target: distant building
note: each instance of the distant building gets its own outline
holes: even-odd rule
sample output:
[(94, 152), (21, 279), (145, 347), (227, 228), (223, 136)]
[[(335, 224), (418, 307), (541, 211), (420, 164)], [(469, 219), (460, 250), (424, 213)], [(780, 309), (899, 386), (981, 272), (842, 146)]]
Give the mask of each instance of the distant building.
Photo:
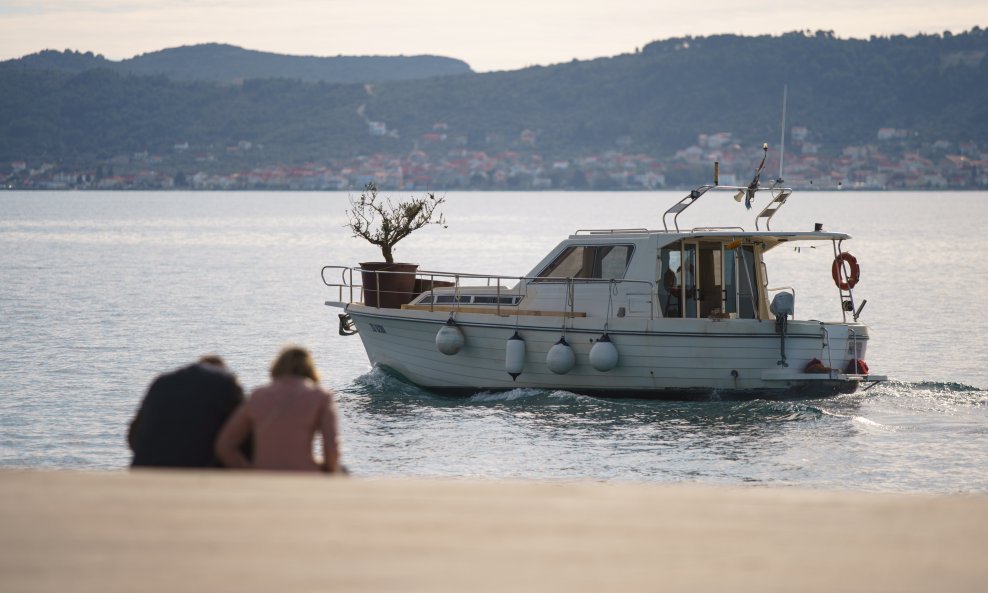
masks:
[(729, 145), (732, 141), (732, 134), (728, 132), (717, 132), (719, 133), (712, 134), (707, 137), (707, 148), (714, 149), (719, 149)]
[(368, 121), (369, 132), (371, 136), (383, 136), (387, 135), (387, 127), (385, 122)]
[(899, 139), (903, 139), (908, 137), (908, 132), (907, 130), (891, 128), (880, 128), (877, 133), (877, 139), (881, 141), (887, 141)]
[(704, 151), (698, 146), (694, 146), (675, 152), (675, 158), (679, 160), (683, 160), (689, 163), (699, 163), (704, 155)]
[(856, 159), (863, 159), (868, 157), (869, 153), (869, 148), (866, 146), (847, 146), (841, 151), (844, 156)]

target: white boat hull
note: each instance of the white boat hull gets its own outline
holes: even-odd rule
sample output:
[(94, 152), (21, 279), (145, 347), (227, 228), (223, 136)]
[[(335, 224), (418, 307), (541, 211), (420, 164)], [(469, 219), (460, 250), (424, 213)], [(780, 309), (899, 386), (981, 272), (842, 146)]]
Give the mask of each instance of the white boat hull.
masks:
[[(789, 321), (783, 362), (781, 337), (772, 321), (747, 320), (611, 318), (606, 330), (618, 351), (618, 365), (605, 373), (594, 369), (589, 360), (590, 349), (605, 331), (599, 319), (567, 318), (553, 317), (520, 316), (516, 317), (458, 312), (454, 318), (466, 341), (455, 355), (442, 354), (436, 347), (435, 336), (448, 319), (450, 313), (376, 308), (351, 303), (346, 309), (355, 324), (371, 362), (403, 376), (411, 382), (438, 393), (461, 394), (518, 388), (555, 389), (600, 396), (687, 399), (823, 396), (854, 392), (869, 375), (842, 372), (850, 360), (864, 358), (868, 336), (866, 325), (809, 321)], [(546, 359), (548, 351), (563, 335), (576, 354), (576, 365), (563, 375), (550, 371)], [(506, 342), (516, 331), (526, 341), (523, 371), (514, 379), (505, 369)], [(804, 368), (814, 357), (833, 369), (828, 373), (805, 373)]]

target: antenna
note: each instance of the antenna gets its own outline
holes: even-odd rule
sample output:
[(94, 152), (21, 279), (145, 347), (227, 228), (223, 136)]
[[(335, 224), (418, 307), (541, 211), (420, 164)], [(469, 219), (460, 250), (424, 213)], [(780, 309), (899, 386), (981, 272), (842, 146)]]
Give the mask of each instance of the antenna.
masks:
[(786, 82), (784, 85), (782, 111), (781, 133), (780, 150), (780, 158), (779, 173), (777, 182), (781, 183), (783, 180), (784, 156), (785, 148), (787, 99), (787, 94), (788, 86)]

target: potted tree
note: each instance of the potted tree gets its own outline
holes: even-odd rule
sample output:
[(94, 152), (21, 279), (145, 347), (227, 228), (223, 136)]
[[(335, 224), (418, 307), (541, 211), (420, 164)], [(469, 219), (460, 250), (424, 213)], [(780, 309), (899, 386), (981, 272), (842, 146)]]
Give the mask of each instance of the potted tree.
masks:
[(397, 308), (410, 301), (416, 293), (415, 288), (417, 264), (399, 263), (394, 262), (394, 246), (414, 231), (431, 224), (446, 226), (444, 216), (436, 210), (446, 199), (430, 193), (421, 198), (413, 197), (406, 201), (393, 201), (388, 197), (379, 197), (376, 184), (368, 183), (358, 199), (350, 198), (351, 209), (347, 211), (348, 227), (355, 237), (360, 237), (380, 248), (384, 262), (360, 262), (365, 305), (386, 308)]

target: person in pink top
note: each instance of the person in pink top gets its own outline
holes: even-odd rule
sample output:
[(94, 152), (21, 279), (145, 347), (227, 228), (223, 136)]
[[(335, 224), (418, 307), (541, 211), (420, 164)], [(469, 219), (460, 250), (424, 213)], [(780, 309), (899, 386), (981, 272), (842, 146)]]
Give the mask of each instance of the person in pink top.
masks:
[[(253, 391), (248, 400), (234, 412), (219, 433), (215, 446), (217, 457), (226, 467), (268, 470), (319, 471), (333, 473), (342, 472), (338, 440), (338, 415), (332, 391), (321, 389), (311, 355), (305, 348), (287, 346), (278, 356), (270, 370), (272, 382)], [(253, 459), (249, 462), (239, 449), (241, 443), (253, 433)], [(324, 460), (320, 462), (313, 457), (313, 441), (317, 432), (322, 436)]]

